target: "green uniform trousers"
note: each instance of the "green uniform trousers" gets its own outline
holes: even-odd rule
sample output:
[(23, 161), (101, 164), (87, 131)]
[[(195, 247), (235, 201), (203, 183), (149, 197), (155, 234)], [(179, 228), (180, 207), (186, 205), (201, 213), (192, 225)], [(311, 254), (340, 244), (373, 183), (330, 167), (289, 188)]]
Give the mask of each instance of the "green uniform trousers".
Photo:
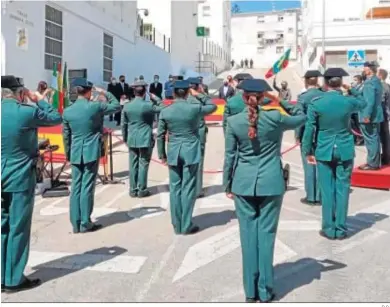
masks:
[(364, 143), (367, 149), (367, 165), (376, 168), (380, 168), (381, 156), (381, 146), (379, 130), (380, 124), (373, 123), (371, 124), (360, 124), (361, 131), (364, 139)]
[(180, 164), (176, 166), (169, 166), (169, 175), (170, 183), (169, 181), (170, 193), (170, 201), (171, 221), (176, 234), (183, 234), (188, 232), (192, 227), (192, 215), (197, 195), (196, 194), (196, 187), (198, 164), (186, 165), (186, 166)]
[(206, 143), (201, 143), (201, 159), (198, 167), (196, 185), (196, 193), (197, 197), (201, 195), (203, 190), (203, 170), (205, 153)]
[(246, 298), (252, 298), (264, 300), (270, 299), (272, 294), (274, 277), (273, 272), (273, 266), (274, 248), (281, 207), (283, 199), (283, 195), (271, 196), (245, 196), (235, 195), (234, 199), (236, 211), (239, 223), (241, 245), (242, 249), (243, 267), (243, 281)]
[(302, 165), (303, 165), (304, 173), (304, 181), (306, 196), (308, 201), (313, 202), (320, 202), (320, 191), (319, 184), (317, 176), (317, 169), (315, 165), (312, 165), (307, 162), (307, 157), (301, 151)]
[(34, 187), (28, 191), (20, 192), (1, 192), (2, 199), (1, 212), (1, 284), (7, 286), (17, 286), (23, 282), (25, 278), (23, 273), (28, 260), (30, 245), (30, 240), (31, 226), (34, 202)]
[(330, 238), (338, 238), (346, 235), (347, 229), (346, 222), (348, 211), (351, 178), (353, 167), (353, 160), (341, 161), (336, 147), (333, 154), (333, 160), (329, 162), (321, 161), (317, 161), (317, 166), (321, 191), (322, 211), (322, 231)]
[(83, 164), (71, 164), (72, 174), (72, 179), (70, 201), (70, 220), (74, 231), (84, 231), (90, 229), (93, 225), (91, 219), (91, 215), (93, 211), (94, 203), (94, 195), (96, 182), (96, 178), (98, 171), (99, 161)]
[(148, 171), (152, 153), (153, 147), (149, 148), (148, 147), (144, 148), (129, 148), (129, 174), (130, 190), (130, 194), (136, 196), (143, 196), (147, 191)]

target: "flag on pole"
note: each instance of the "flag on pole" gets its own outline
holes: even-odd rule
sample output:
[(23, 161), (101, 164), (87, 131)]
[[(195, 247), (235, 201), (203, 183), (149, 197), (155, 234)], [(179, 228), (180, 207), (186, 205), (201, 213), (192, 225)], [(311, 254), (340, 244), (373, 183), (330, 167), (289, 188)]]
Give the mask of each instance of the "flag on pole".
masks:
[(272, 68), (271, 67), (265, 76), (266, 80), (267, 79), (275, 75), (288, 66), (291, 49), (288, 49), (280, 59), (274, 64)]
[(63, 107), (64, 109), (63, 102), (62, 80), (62, 71), (61, 67), (62, 67), (61, 63), (58, 63), (57, 70), (58, 94), (59, 98), (58, 101), (59, 101), (58, 106), (58, 110), (61, 115), (63, 112)]
[(51, 89), (53, 90), (51, 99), (53, 108), (57, 109), (57, 111), (59, 107), (59, 103), (58, 80), (58, 76), (57, 63), (54, 63), (53, 68), (51, 85)]
[(64, 66), (63, 81), (62, 87), (63, 97), (63, 107), (64, 109), (69, 106), (69, 99), (68, 78), (68, 74), (67, 65), (66, 61)]

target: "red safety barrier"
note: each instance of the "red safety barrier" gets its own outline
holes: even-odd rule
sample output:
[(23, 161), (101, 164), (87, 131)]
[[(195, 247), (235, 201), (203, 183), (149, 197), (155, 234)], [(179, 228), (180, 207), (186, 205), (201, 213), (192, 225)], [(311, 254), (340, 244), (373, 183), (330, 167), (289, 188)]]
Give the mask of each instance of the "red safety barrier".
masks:
[[(295, 149), (301, 145), (298, 143), (281, 152), (281, 155), (287, 154), (289, 152)], [(204, 170), (204, 172), (202, 173), (208, 174), (212, 174), (223, 173), (223, 170)], [(153, 158), (150, 160), (160, 165), (167, 166), (159, 160)], [(112, 136), (115, 138), (122, 144), (124, 143), (123, 139), (115, 135)]]

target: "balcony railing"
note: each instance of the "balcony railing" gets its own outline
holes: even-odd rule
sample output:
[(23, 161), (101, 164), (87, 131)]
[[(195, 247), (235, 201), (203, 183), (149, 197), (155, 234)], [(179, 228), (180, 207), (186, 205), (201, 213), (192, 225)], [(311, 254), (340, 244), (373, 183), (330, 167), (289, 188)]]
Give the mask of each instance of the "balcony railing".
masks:
[(144, 22), (141, 16), (139, 16), (140, 20), (138, 32), (139, 36), (144, 38), (148, 40), (158, 47), (170, 53), (171, 51), (171, 39), (164, 34), (160, 32), (150, 23), (144, 23)]

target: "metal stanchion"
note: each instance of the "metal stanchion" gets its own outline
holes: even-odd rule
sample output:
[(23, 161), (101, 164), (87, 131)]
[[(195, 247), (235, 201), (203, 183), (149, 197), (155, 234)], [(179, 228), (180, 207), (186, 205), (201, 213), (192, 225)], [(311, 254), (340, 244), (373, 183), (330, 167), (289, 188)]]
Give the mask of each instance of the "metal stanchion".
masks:
[(109, 178), (111, 179), (105, 179), (103, 183), (104, 184), (125, 184), (123, 181), (115, 179), (114, 177), (113, 170), (114, 166), (113, 159), (113, 152), (112, 135), (112, 131), (111, 129), (108, 133), (109, 143), (109, 157), (110, 171)]

